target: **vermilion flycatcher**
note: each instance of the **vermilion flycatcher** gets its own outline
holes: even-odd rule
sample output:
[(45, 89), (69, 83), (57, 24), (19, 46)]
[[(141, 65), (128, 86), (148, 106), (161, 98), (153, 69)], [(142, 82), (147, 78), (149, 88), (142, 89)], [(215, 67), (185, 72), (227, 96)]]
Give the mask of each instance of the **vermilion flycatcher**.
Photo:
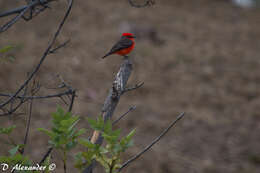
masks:
[(104, 58), (112, 54), (117, 54), (123, 56), (125, 56), (131, 52), (134, 48), (135, 44), (134, 40), (135, 36), (131, 33), (123, 33), (120, 40), (116, 43), (108, 53), (104, 56), (101, 58)]

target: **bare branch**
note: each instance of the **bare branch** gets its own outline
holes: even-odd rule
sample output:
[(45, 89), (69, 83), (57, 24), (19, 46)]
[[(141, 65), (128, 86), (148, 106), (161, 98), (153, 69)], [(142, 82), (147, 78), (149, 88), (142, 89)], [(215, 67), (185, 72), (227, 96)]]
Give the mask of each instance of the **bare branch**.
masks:
[(141, 82), (141, 83), (134, 85), (136, 86), (131, 87), (127, 87), (124, 91), (123, 93), (127, 93), (126, 92), (134, 90), (140, 88), (142, 85), (143, 87), (144, 82)]
[[(39, 5), (45, 6), (44, 7), (45, 10), (47, 4), (52, 1), (56, 1), (54, 0), (32, 0), (30, 4), (17, 8), (1, 13), (0, 12), (0, 17), (3, 17), (11, 15), (18, 13), (19, 13), (18, 15), (13, 18), (8, 22), (1, 27), (0, 29), (0, 33), (6, 31), (8, 29), (22, 17), (23, 17), (26, 12), (30, 9), (33, 10), (33, 8)], [(24, 19), (26, 19), (25, 17)]]
[(124, 169), (127, 166), (132, 162), (139, 158), (142, 155), (147, 151), (162, 138), (176, 123), (183, 117), (185, 113), (183, 111), (177, 118), (177, 119), (172, 122), (163, 132), (148, 145), (140, 152), (134, 156), (124, 163), (120, 169), (117, 171), (121, 172), (123, 168)]
[[(60, 97), (65, 95), (72, 94), (72, 91), (68, 90), (66, 91), (61, 93), (48, 95), (44, 96), (16, 96), (13, 98), (24, 99), (32, 100), (35, 99), (44, 99), (53, 98)], [(8, 94), (0, 93), (0, 96), (5, 97), (10, 97), (14, 96), (12, 94)]]
[[(29, 4), (27, 5), (26, 5), (16, 8), (0, 13), (0, 19), (1, 17), (5, 17), (11, 15), (12, 15), (23, 12), (30, 4)], [(31, 4), (31, 8), (32, 7), (39, 5), (47, 5), (49, 2), (54, 1), (56, 0), (36, 0), (32, 1), (35, 2)]]
[(37, 72), (40, 68), (45, 59), (49, 53), (55, 42), (67, 18), (70, 13), (72, 7), (73, 1), (74, 0), (71, 0), (69, 3), (69, 5), (64, 17), (61, 22), (55, 34), (46, 50), (45, 50), (43, 55), (40, 60), (40, 61), (33, 71), (25, 81), (15, 93), (13, 96), (8, 99), (3, 103), (0, 104), (0, 108), (4, 107), (6, 105), (19, 94), (26, 85), (30, 82), (33, 77)]
[(42, 165), (48, 156), (49, 156), (53, 149), (53, 147), (50, 147), (43, 157), (39, 164), (40, 165)]
[(30, 125), (31, 121), (32, 111), (33, 100), (31, 100), (30, 103), (29, 108), (30, 106), (29, 111), (29, 115), (26, 125), (26, 131), (24, 139), (24, 144), (23, 142), (24, 146), (22, 150), (21, 153), (22, 155), (24, 153), (27, 142), (28, 137), (29, 133)]
[(131, 106), (128, 110), (128, 111), (123, 114), (117, 119), (114, 121), (113, 121), (112, 125), (114, 125), (123, 118), (130, 112), (136, 109), (136, 106)]
[(128, 0), (129, 4), (133, 7), (138, 8), (142, 8), (148, 6), (154, 5), (155, 3), (155, 1), (153, 0), (145, 0), (147, 1), (143, 4), (136, 4), (132, 1), (134, 0)]
[(56, 53), (57, 50), (61, 48), (66, 46), (70, 41), (71, 40), (67, 40), (67, 41), (53, 49), (49, 51), (50, 55), (52, 53)]
[[(11, 109), (9, 110), (1, 108), (2, 110), (6, 110), (2, 112), (5, 112), (1, 114), (0, 115), (1, 116), (5, 116), (13, 114), (17, 109), (27, 101), (29, 100), (25, 99), (21, 99), (19, 103), (18, 103), (14, 108), (12, 103), (11, 105)], [(19, 113), (18, 115), (20, 115)]]
[(5, 17), (10, 15), (14, 15), (15, 14), (20, 13), (26, 9), (28, 5), (25, 5), (23, 6), (9, 10), (4, 12), (0, 13), (0, 17)]
[(74, 102), (76, 95), (76, 91), (74, 90), (72, 90), (72, 93), (70, 105), (68, 111), (71, 112), (73, 107)]

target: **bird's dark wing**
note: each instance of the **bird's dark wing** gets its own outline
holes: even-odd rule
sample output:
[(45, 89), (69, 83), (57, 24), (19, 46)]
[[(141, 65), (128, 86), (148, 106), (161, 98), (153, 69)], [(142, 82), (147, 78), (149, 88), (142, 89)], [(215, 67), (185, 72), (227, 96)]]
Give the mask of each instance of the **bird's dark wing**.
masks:
[(122, 36), (120, 40), (113, 46), (109, 53), (112, 54), (116, 52), (129, 47), (133, 45), (133, 41), (124, 36)]

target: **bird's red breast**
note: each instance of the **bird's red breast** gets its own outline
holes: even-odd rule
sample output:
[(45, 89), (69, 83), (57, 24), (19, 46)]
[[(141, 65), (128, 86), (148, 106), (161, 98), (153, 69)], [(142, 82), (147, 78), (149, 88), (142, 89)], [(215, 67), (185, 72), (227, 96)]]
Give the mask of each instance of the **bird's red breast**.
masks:
[(119, 55), (124, 56), (128, 54), (134, 49), (134, 44), (135, 46), (134, 40), (133, 43), (130, 47), (122, 49), (116, 52), (115, 53)]

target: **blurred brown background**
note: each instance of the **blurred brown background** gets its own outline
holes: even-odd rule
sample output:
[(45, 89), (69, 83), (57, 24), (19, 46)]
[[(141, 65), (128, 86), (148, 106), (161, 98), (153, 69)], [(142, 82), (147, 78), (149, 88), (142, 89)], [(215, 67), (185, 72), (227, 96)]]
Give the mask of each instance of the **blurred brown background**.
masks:
[[(58, 44), (70, 39), (69, 45), (61, 49), (55, 54), (48, 56), (37, 76), (43, 86), (39, 95), (55, 92), (45, 88), (57, 86), (57, 79), (54, 75), (59, 74), (78, 91), (73, 111), (82, 117), (80, 126), (88, 128), (87, 122), (83, 117), (98, 115), (116, 73), (122, 60), (120, 56), (112, 56), (104, 60), (100, 59), (119, 38), (122, 32), (132, 32), (137, 35), (136, 48), (131, 56), (134, 62), (134, 71), (128, 84), (135, 84), (142, 81), (145, 83), (143, 87), (122, 97), (115, 113), (114, 118), (125, 112), (131, 105), (136, 105), (137, 109), (117, 125), (126, 133), (137, 127), (137, 132), (134, 138), (135, 144), (124, 156), (125, 160), (139, 151), (155, 137), (182, 111), (186, 111), (186, 117), (157, 144), (148, 152), (129, 166), (125, 172), (152, 173), (260, 173), (260, 167), (260, 61), (260, 10), (256, 8), (245, 8), (239, 7), (227, 0), (171, 0), (157, 1), (155, 6), (139, 9), (131, 7), (126, 0), (98, 0), (96, 1), (75, 1), (71, 14), (58, 40)], [(19, 45), (12, 53), (15, 58), (15, 62), (0, 62), (0, 83), (1, 93), (10, 93), (15, 91), (25, 79), (27, 75), (39, 61), (42, 55), (62, 18), (66, 5), (65, 1), (59, 1), (51, 5), (52, 9), (42, 13), (31, 21), (27, 22), (21, 20), (10, 29), (0, 35), (0, 46), (9, 45)], [(39, 127), (50, 128), (50, 113), (55, 111), (57, 103), (66, 107), (60, 99), (34, 101), (32, 123), (26, 155), (30, 156), (36, 162), (40, 160), (47, 149), (47, 137), (35, 129)], [(13, 118), (1, 117), (1, 127), (13, 123), (19, 127), (14, 132), (15, 139), (18, 143), (22, 143), (25, 124), (25, 116), (17, 116)], [(3, 11), (24, 4), (20, 1), (0, 1), (0, 10)], [(54, 159), (58, 169), (54, 172), (62, 172), (59, 153), (54, 152)], [(0, 143), (0, 155), (6, 154), (9, 147)], [(26, 105), (18, 111), (27, 113)], [(4, 24), (8, 18), (0, 19), (0, 24)], [(71, 163), (68, 169), (74, 170)]]

